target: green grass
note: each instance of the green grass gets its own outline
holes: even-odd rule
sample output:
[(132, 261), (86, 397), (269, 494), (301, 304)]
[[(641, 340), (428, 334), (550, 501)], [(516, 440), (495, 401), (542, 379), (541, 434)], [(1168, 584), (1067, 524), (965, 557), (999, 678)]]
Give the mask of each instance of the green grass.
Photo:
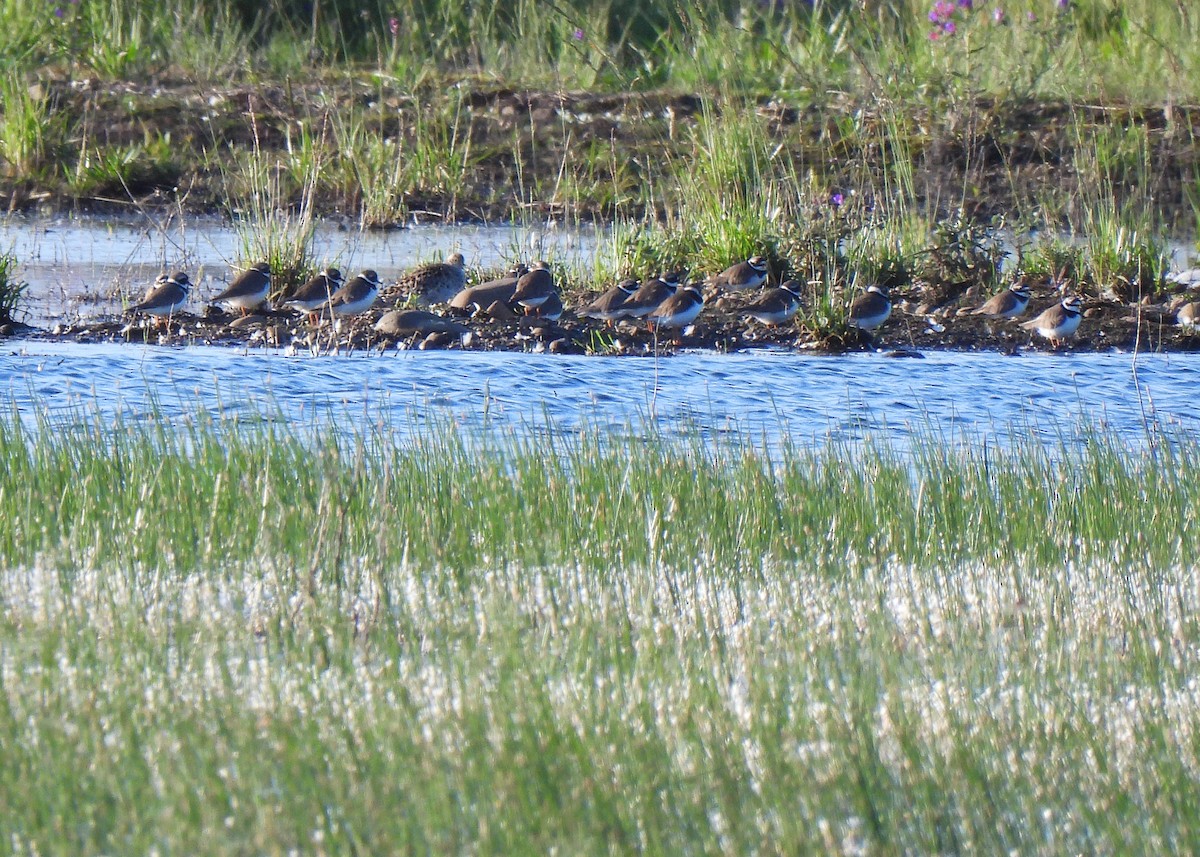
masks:
[(957, 31), (933, 40), (927, 0), (885, 0), (865, 6), (845, 0), (772, 6), (713, 0), (687, 5), (648, 5), (628, 0), (574, 0), (550, 5), (524, 0), (498, 9), (456, 0), (432, 3), (425, 0), (335, 0), (309, 12), (278, 0), (254, 6), (237, 0), (62, 3), (15, 0), (0, 15), (5, 32), (23, 34), (5, 45), (4, 56), (23, 70), (55, 65), (108, 78), (168, 73), (228, 81), (247, 71), (268, 77), (299, 76), (321, 67), (374, 66), (408, 86), (435, 85), (437, 75), (468, 76), (527, 86), (618, 90), (669, 85), (684, 89), (732, 85), (745, 93), (800, 92), (819, 100), (834, 91), (870, 87), (889, 99), (918, 94), (955, 98), (981, 91), (1012, 97), (1127, 98), (1137, 101), (1194, 100), (1200, 53), (1195, 36), (1200, 23), (1186, 5), (1148, 0), (1073, 0), (1065, 11), (1048, 0), (1016, 0), (1004, 4), (982, 1), (952, 14)]
[(0, 699), (0, 832), (16, 853), (466, 851), (475, 852), (833, 853), (1141, 853), (1186, 850), (1200, 833), (1195, 778), (1197, 596), (1190, 569), (1200, 488), (1192, 478), (1200, 446), (1188, 438), (1131, 451), (1103, 436), (1049, 451), (927, 441), (914, 456), (834, 447), (767, 453), (751, 444), (654, 437), (628, 445), (585, 436), (465, 437), (441, 426), (407, 442), (375, 429), (357, 439), (312, 441), (270, 425), (39, 425), (24, 430), (9, 416), (0, 421), (0, 665), (5, 679)]
[(0, 323), (11, 322), (15, 317), (19, 309), (24, 295), (29, 285), (18, 277), (19, 264), (15, 255), (10, 252), (0, 253)]

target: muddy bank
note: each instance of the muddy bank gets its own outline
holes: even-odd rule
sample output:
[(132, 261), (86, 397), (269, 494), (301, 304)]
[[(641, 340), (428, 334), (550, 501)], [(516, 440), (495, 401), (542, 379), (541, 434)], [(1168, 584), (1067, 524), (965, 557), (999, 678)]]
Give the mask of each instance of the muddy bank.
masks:
[[(533, 92), (477, 87), (414, 97), (375, 80), (295, 82), (218, 89), (172, 80), (117, 84), (84, 79), (39, 83), (56, 139), (48, 140), (46, 162), (0, 174), (0, 202), (10, 210), (41, 208), (110, 212), (134, 205), (233, 215), (251, 192), (242, 164), (257, 153), (270, 156), (283, 196), (299, 203), (305, 159), (322, 161), (313, 203), (317, 213), (386, 225), (390, 219), (500, 220), (537, 214), (597, 219), (645, 214), (645, 190), (694, 150), (694, 129), (703, 116), (747, 108), (689, 94), (658, 92), (614, 94)], [(831, 187), (862, 187), (876, 181), (899, 155), (911, 161), (916, 200), (934, 211), (948, 200), (964, 201), (968, 216), (985, 216), (1035, 210), (1050, 197), (1063, 200), (1065, 215), (1079, 186), (1097, 180), (1095, 146), (1088, 129), (1145, 132), (1154, 174), (1123, 176), (1120, 158), (1105, 165), (1107, 179), (1119, 188), (1128, 179), (1155, 202), (1165, 223), (1195, 228), (1186, 193), (1200, 167), (1200, 109), (1185, 107), (1094, 106), (991, 100), (884, 107), (838, 94), (761, 98), (750, 104), (778, 149), (792, 158), (801, 173), (812, 171)], [(359, 141), (393, 140), (399, 151), (447, 161), (432, 177), (414, 177), (398, 191), (397, 208), (371, 207), (362, 168), (339, 142), (350, 127)]]
[(122, 342), (168, 346), (207, 345), (307, 351), (315, 353), (425, 349), (643, 356), (670, 354), (686, 348), (728, 353), (759, 349), (791, 350), (821, 354), (873, 350), (900, 355), (923, 351), (992, 351), (1012, 354), (1029, 351), (1090, 352), (1149, 352), (1200, 351), (1200, 329), (1177, 325), (1172, 307), (1187, 297), (1182, 293), (1135, 307), (1103, 299), (1084, 300), (1082, 323), (1073, 338), (1056, 349), (1040, 337), (1018, 326), (1058, 300), (1056, 291), (1034, 291), (1028, 310), (1019, 320), (989, 319), (966, 312), (980, 302), (975, 294), (931, 311), (897, 292), (891, 317), (874, 336), (802, 315), (774, 328), (746, 319), (741, 311), (749, 297), (741, 294), (711, 295), (696, 323), (681, 333), (651, 331), (645, 324), (624, 320), (614, 325), (576, 316), (570, 306), (581, 306), (594, 292), (564, 297), (568, 307), (557, 321), (523, 316), (495, 318), (479, 312), (467, 316), (439, 306), (433, 314), (446, 323), (403, 332), (380, 332), (375, 326), (389, 308), (382, 307), (332, 325), (327, 318), (312, 324), (292, 313), (263, 310), (242, 318), (211, 307), (199, 314), (183, 312), (161, 326), (148, 319), (117, 318), (98, 321), (64, 322), (48, 330), (8, 325), (0, 334), (81, 342)]

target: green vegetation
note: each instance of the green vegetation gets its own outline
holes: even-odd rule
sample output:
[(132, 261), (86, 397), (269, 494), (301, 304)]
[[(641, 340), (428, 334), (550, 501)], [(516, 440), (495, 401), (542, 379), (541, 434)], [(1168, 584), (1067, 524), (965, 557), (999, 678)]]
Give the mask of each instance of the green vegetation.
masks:
[(757, 252), (769, 257), (775, 275), (794, 275), (812, 284), (811, 326), (836, 328), (854, 279), (928, 283), (937, 299), (996, 285), (986, 246), (999, 226), (1074, 236), (1060, 246), (1022, 246), (1023, 261), (1042, 274), (1066, 271), (1084, 293), (1132, 301), (1161, 290), (1164, 236), (1195, 232), (1200, 162), (1194, 137), (1200, 18), (1185, 5), (1138, 0), (977, 0), (970, 5), (899, 0), (695, 4), (663, 8), (625, 0), (578, 0), (552, 5), (525, 0), (496, 9), (456, 0), (313, 4), (303, 15), (292, 4), (213, 0), (197, 3), (19, 0), (0, 11), (9, 71), (2, 86), (1, 184), (13, 209), (50, 199), (64, 205), (146, 204), (225, 213), (246, 227), (246, 260), (270, 258), (284, 288), (308, 271), (312, 217), (335, 214), (368, 228), (393, 227), (413, 219), (603, 220), (621, 225), (611, 273), (682, 267), (705, 273)]
[(437, 425), (402, 443), (382, 429), (349, 440), (300, 438), (275, 425), (42, 425), (24, 430), (14, 416), (0, 420), (0, 650), (2, 654), (0, 832), (16, 853), (392, 851), (405, 842), (420, 850), (512, 853), (564, 848), (573, 852), (1165, 852), (1200, 835), (1198, 809), (1188, 797), (1195, 774), (1197, 599), (1189, 568), (1200, 488), (1192, 478), (1200, 447), (1187, 438), (1128, 452), (1101, 436), (1047, 452), (1034, 443), (1012, 452), (929, 440), (909, 459), (873, 448), (765, 451), (748, 444), (656, 439), (638, 445), (549, 433), (518, 439), (468, 437)]
[(18, 278), (18, 261), (12, 253), (0, 253), (0, 323), (7, 323), (13, 320), (27, 287), (26, 283)]
[(971, 4), (938, 4), (924, 0), (882, 0), (867, 4), (842, 0), (742, 4), (721, 0), (674, 6), (650, 5), (630, 0), (571, 0), (553, 5), (524, 0), (497, 9), (464, 0), (332, 0), (306, 8), (283, 2), (144, 0), (135, 3), (14, 0), (0, 14), (0, 25), (8, 35), (4, 58), (16, 68), (35, 69), (48, 65), (112, 80), (170, 74), (226, 83), (247, 74), (275, 80), (346, 68), (378, 70), (411, 89), (438, 87), (446, 78), (481, 79), (525, 86), (613, 92), (667, 86), (688, 91), (730, 86), (748, 94), (799, 92), (819, 100), (833, 92), (875, 87), (881, 97), (904, 101), (914, 96), (953, 100), (973, 90), (1020, 98), (1121, 99), (1143, 102), (1195, 99), (1200, 53), (1195, 36), (1200, 23), (1185, 5), (1141, 0), (976, 0)]

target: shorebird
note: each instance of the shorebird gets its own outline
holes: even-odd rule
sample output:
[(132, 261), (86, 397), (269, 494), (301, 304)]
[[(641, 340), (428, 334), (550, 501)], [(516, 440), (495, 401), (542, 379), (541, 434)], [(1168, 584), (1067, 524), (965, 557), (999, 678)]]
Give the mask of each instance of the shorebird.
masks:
[(631, 318), (642, 318), (653, 312), (679, 289), (680, 275), (674, 272), (665, 273), (642, 284), (626, 301), (623, 307), (623, 316)]
[(338, 317), (352, 316), (367, 311), (375, 303), (379, 289), (379, 277), (374, 270), (366, 269), (347, 282), (332, 295), (329, 301), (330, 309), (333, 316)]
[(387, 296), (389, 299), (398, 294), (403, 294), (405, 300), (421, 305), (440, 303), (450, 301), (466, 286), (465, 265), (464, 255), (456, 252), (448, 257), (444, 263), (435, 263), (422, 266), (400, 277), (396, 284), (388, 290)]
[(613, 286), (577, 312), (578, 316), (601, 320), (610, 325), (616, 320), (624, 316), (626, 303), (639, 288), (639, 282), (634, 279), (627, 279)]
[(129, 308), (133, 312), (141, 312), (169, 322), (169, 318), (185, 304), (188, 298), (191, 285), (187, 274), (182, 271), (170, 276), (160, 275), (156, 279), (155, 284), (147, 293), (142, 301)]
[(239, 309), (244, 317), (252, 309), (263, 303), (267, 298), (270, 288), (270, 267), (268, 263), (262, 262), (254, 265), (237, 277), (229, 287), (212, 299), (211, 304), (224, 306), (227, 310)]
[(690, 284), (682, 287), (666, 299), (646, 317), (652, 328), (667, 328), (679, 331), (691, 324), (699, 315), (704, 305), (704, 299), (697, 285)]
[(555, 291), (535, 309), (537, 317), (545, 319), (554, 322), (558, 321), (564, 312), (564, 308), (559, 293)]
[(1200, 301), (1192, 301), (1181, 306), (1176, 312), (1176, 321), (1179, 326), (1193, 328), (1200, 326)]
[(283, 307), (307, 314), (309, 323), (315, 323), (321, 310), (329, 303), (332, 297), (344, 284), (344, 279), (339, 269), (330, 267), (317, 274), (301, 286), (288, 298), (281, 303)]
[(485, 309), (497, 301), (507, 304), (511, 301), (519, 278), (529, 271), (526, 265), (519, 263), (512, 268), (507, 276), (462, 289), (448, 302), (452, 309), (467, 311), (475, 309)]
[(714, 286), (736, 291), (754, 289), (766, 283), (768, 272), (768, 264), (764, 257), (756, 255), (749, 259), (735, 264), (709, 279), (709, 283)]
[(1052, 305), (1035, 318), (1021, 324), (1022, 328), (1034, 331), (1050, 342), (1052, 347), (1056, 348), (1067, 338), (1073, 335), (1080, 325), (1081, 317), (1081, 301), (1076, 295), (1068, 295), (1059, 303)]
[(531, 270), (518, 279), (512, 300), (524, 307), (527, 313), (531, 310), (538, 308), (553, 294), (558, 293), (548, 262), (540, 261), (535, 264)]
[(848, 318), (849, 325), (867, 332), (872, 332), (881, 326), (887, 320), (891, 313), (892, 305), (885, 286), (870, 285), (866, 291), (851, 303)]
[(746, 307), (745, 314), (764, 324), (773, 326), (781, 324), (789, 320), (798, 312), (800, 305), (800, 284), (794, 280), (788, 280), (776, 288), (768, 290), (757, 300)]
[(1029, 275), (1022, 275), (1017, 281), (1001, 292), (993, 296), (982, 305), (969, 311), (973, 315), (983, 315), (995, 318), (1015, 318), (1024, 313), (1030, 299)]

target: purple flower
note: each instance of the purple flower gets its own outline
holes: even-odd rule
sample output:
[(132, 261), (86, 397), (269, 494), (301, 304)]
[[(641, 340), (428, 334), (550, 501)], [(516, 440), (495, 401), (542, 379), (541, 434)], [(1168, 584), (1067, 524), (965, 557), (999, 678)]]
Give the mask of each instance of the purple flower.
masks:
[(973, 0), (957, 0), (958, 7), (969, 10), (973, 8)]
[(394, 36), (398, 34), (399, 26), (399, 20), (395, 17), (391, 17), (388, 22), (388, 26), (390, 33)]
[(949, 35), (953, 35), (956, 31), (956, 24), (952, 21), (947, 21), (943, 26), (944, 31)]
[(53, 13), (56, 18), (62, 19), (65, 13), (64, 9), (60, 6), (56, 6)]
[(830, 198), (830, 204), (835, 208), (840, 207), (844, 202), (844, 198), (843, 194), (839, 192), (834, 192)]
[(1003, 22), (1005, 15), (1003, 8), (998, 7), (993, 10), (992, 17), (993, 22), (998, 24)]
[(574, 40), (578, 41), (582, 41), (584, 38), (584, 31), (580, 28), (576, 28), (573, 32), (573, 36)]
[(1028, 11), (1026, 17), (1029, 22), (1035, 22), (1038, 20), (1036, 14), (1032, 11)]
[(1070, 0), (1057, 0), (1057, 8), (1064, 10), (1070, 7)]

